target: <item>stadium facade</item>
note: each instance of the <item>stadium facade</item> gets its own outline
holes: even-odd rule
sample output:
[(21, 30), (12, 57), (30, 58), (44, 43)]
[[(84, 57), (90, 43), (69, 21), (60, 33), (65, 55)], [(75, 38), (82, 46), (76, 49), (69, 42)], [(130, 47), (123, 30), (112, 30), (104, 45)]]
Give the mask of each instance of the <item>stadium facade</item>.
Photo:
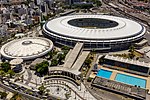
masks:
[(124, 18), (112, 16), (104, 15), (68, 15), (70, 16), (57, 17), (59, 18), (52, 19), (46, 22), (43, 27), (43, 34), (52, 40), (53, 42), (73, 47), (77, 42), (81, 42), (84, 43), (84, 47), (85, 49), (94, 50), (92, 49), (99, 50), (119, 50), (128, 48), (131, 44), (141, 40), (143, 37), (146, 31), (145, 27), (135, 21)]

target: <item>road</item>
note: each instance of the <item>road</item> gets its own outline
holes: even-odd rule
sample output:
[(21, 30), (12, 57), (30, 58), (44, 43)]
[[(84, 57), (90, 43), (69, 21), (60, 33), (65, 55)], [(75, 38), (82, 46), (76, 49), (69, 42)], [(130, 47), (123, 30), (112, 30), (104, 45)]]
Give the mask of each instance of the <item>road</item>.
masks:
[(39, 98), (26, 94), (22, 92), (16, 90), (4, 85), (0, 82), (0, 87), (6, 90), (14, 93), (18, 93), (25, 97), (30, 99), (33, 100), (41, 100)]
[(28, 70), (27, 68), (28, 78), (25, 84), (28, 85), (30, 82), (32, 78), (32, 74), (29, 68)]
[(119, 12), (121, 14), (125, 15), (125, 16), (135, 20), (136, 21), (140, 22), (142, 24), (146, 27), (147, 27), (147, 30), (150, 31), (150, 29), (148, 25), (149, 21), (149, 19), (145, 16), (143, 14), (143, 17), (141, 13), (133, 13), (135, 12), (132, 12), (136, 10), (134, 9), (129, 8), (124, 5), (120, 4), (117, 4), (120, 2), (115, 3), (117, 2), (112, 1), (111, 3), (117, 7), (115, 7), (109, 4), (111, 2), (107, 0), (102, 0), (103, 3), (114, 10), (116, 11), (114, 12)]

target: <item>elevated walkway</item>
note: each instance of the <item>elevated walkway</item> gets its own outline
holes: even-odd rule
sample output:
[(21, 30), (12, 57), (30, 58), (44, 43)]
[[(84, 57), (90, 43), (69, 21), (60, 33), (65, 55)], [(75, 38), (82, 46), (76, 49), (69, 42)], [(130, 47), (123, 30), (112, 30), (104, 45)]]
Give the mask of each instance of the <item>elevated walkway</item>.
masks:
[(65, 58), (65, 62), (67, 60), (70, 55), (72, 51), (72, 49), (70, 49)]
[(80, 70), (81, 67), (86, 59), (90, 52), (91, 51), (83, 51), (76, 61), (72, 67), (73, 70)]
[(68, 58), (66, 58), (66, 60), (64, 64), (64, 67), (69, 68), (71, 68), (75, 62), (79, 55), (82, 49), (83, 45), (83, 43), (76, 43), (75, 47), (73, 48), (71, 52), (68, 56)]
[(91, 51), (82, 51), (83, 43), (76, 43), (75, 47), (69, 51), (67, 55), (66, 54), (65, 62), (63, 66), (51, 67), (49, 67), (49, 77), (61, 78), (65, 78), (65, 79), (67, 78), (71, 80), (73, 82), (75, 82), (79, 84), (77, 85), (81, 84), (77, 82), (79, 81), (80, 83), (80, 78), (81, 72), (79, 71), (82, 66), (84, 62), (88, 56), (90, 52)]

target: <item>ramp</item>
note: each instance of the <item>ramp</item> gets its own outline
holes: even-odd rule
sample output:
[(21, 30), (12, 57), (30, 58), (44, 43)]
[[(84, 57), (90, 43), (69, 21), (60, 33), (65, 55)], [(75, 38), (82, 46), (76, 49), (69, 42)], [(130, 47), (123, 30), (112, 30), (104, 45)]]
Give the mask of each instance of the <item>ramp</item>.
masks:
[(83, 45), (83, 43), (76, 43), (75, 47), (73, 48), (71, 52), (68, 56), (68, 59), (67, 57), (64, 65), (64, 67), (71, 68), (74, 63), (78, 57), (82, 49)]

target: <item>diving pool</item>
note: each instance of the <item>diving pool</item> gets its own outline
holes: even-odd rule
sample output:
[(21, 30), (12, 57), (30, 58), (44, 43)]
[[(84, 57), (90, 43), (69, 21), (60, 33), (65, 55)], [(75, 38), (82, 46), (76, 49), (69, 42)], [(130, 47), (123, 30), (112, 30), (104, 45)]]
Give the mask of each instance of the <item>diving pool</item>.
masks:
[(112, 71), (104, 70), (105, 69), (100, 69), (97, 74), (97, 76), (104, 78), (105, 78), (109, 79), (112, 73)]
[(146, 80), (141, 78), (139, 78), (132, 76), (118, 73), (116, 76), (115, 80), (119, 82), (120, 82), (131, 85), (136, 86), (134, 85), (139, 86), (141, 87), (144, 88), (146, 87)]

